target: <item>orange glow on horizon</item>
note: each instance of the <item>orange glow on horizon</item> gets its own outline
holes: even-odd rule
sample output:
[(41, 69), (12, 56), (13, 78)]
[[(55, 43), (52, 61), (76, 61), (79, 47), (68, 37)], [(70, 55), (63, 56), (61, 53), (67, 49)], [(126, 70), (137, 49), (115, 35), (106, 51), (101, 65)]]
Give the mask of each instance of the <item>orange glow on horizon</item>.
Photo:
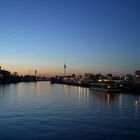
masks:
[[(40, 75), (53, 76), (60, 75), (64, 75), (64, 72), (63, 65), (61, 66), (47, 65), (49, 66), (32, 65), (34, 64), (29, 65), (28, 63), (28, 65), (16, 64), (3, 64), (1, 65), (2, 69), (10, 71), (11, 73), (16, 72), (20, 75), (34, 75), (35, 71), (36, 70), (37, 70), (37, 74)], [(96, 74), (100, 72), (102, 71), (99, 68), (87, 68), (75, 67), (69, 66), (67, 69), (67, 75), (75, 74), (79, 75), (83, 75), (85, 73), (91, 73)], [(120, 72), (118, 73), (114, 71), (112, 71), (112, 74), (117, 75), (115, 76), (123, 75), (125, 74)], [(102, 69), (103, 72), (101, 73), (105, 75), (108, 73), (107, 70)]]

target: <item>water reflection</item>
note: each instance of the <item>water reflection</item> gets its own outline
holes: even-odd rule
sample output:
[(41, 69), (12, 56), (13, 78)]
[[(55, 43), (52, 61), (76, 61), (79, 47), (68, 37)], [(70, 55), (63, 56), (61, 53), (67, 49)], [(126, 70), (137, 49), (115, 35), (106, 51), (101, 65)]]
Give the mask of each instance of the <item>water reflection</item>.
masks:
[(94, 97), (96, 102), (97, 99), (98, 103), (98, 110), (100, 111), (106, 107), (106, 110), (109, 111), (110, 110), (110, 106), (114, 101), (114, 103), (118, 103), (121, 109), (121, 104), (122, 100), (121, 99), (121, 95), (118, 93), (105, 93), (101, 92), (101, 93), (94, 91), (90, 90), (90, 95)]
[(35, 82), (34, 84), (35, 94), (36, 96), (40, 96), (39, 95), (40, 83), (41, 82)]
[(70, 86), (66, 85), (63, 85), (64, 96), (67, 96), (70, 92)]
[(88, 139), (87, 136), (91, 136), (91, 139), (97, 139), (101, 137), (109, 139), (112, 135), (112, 139), (117, 136), (125, 136), (121, 139), (127, 139), (125, 134), (131, 134), (131, 136), (138, 135), (139, 137), (140, 121), (140, 97), (139, 95), (116, 93), (118, 94), (107, 94), (94, 92), (86, 88), (64, 85), (58, 85), (56, 84), (52, 85), (48, 82), (39, 82), (35, 83), (24, 83), (5, 85), (0, 85), (0, 123), (2, 127), (0, 127), (0, 132), (4, 136), (0, 135), (0, 139), (7, 138), (7, 135), (16, 139), (22, 139), (24, 136), (24, 139), (42, 139), (42, 135), (44, 139), (53, 139), (54, 135), (58, 139), (66, 139), (70, 136), (73, 136), (69, 139)]
[(138, 99), (134, 101), (135, 111), (134, 116), (136, 120), (140, 120), (140, 96)]
[(75, 86), (63, 85), (63, 88), (64, 96), (68, 98), (74, 97), (72, 98), (78, 99), (78, 103), (80, 104), (86, 102), (88, 102), (89, 96), (89, 89), (87, 88), (79, 87)]
[(3, 100), (7, 99), (8, 95), (10, 92), (10, 86), (5, 84), (6, 85), (0, 85), (0, 100), (5, 101)]
[(3, 87), (4, 86), (0, 85), (0, 99), (3, 98), (3, 94), (4, 96), (3, 91)]
[(89, 89), (81, 87), (74, 87), (75, 89), (75, 93), (78, 94), (78, 99), (79, 105), (84, 104), (89, 102)]

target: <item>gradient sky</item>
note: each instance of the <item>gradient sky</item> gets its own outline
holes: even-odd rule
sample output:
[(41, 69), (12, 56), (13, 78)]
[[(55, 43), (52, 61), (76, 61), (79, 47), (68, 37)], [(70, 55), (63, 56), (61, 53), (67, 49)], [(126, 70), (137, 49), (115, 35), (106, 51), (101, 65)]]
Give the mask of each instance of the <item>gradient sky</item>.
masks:
[(100, 72), (105, 73), (122, 74), (131, 73), (133, 74), (136, 69), (140, 69), (140, 0), (0, 0), (0, 65), (5, 69), (12, 71), (16, 71), (22, 74), (27, 74), (30, 69), (31, 73), (36, 68), (41, 74), (54, 74), (56, 73), (61, 74), (63, 71), (63, 66), (66, 62), (68, 66), (68, 73), (78, 73), (91, 72), (96, 73)]

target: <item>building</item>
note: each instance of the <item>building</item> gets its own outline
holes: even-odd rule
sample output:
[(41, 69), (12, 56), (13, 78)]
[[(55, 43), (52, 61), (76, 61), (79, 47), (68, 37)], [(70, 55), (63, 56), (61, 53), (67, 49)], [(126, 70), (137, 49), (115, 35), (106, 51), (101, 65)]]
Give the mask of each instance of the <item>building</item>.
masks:
[(135, 83), (136, 83), (140, 84), (140, 70), (136, 70), (138, 71), (135, 71)]
[(120, 83), (124, 81), (125, 79), (125, 77), (121, 76), (115, 76), (117, 77), (112, 77), (112, 80), (116, 83)]
[(108, 75), (107, 73), (107, 77), (111, 79), (112, 79), (113, 75), (109, 73)]
[(127, 74), (125, 77), (125, 82), (130, 83), (134, 83), (134, 76), (130, 74)]
[(10, 82), (11, 74), (9, 71), (4, 70), (0, 70), (0, 83), (9, 83)]
[(2, 81), (2, 76), (1, 69), (1, 65), (0, 67), (0, 84)]

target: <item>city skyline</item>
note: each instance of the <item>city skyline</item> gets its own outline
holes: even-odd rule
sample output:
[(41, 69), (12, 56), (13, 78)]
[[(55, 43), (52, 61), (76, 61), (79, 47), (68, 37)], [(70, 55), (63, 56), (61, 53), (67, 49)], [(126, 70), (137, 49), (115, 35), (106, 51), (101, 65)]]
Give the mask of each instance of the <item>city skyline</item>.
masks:
[(139, 7), (140, 3), (138, 0), (120, 0), (116, 1), (106, 0), (65, 0), (52, 0), (48, 1), (42, 0), (12, 0), (14, 1), (4, 0), (0, 2), (0, 15), (1, 19), (0, 26), (0, 64), (3, 68), (13, 72), (16, 71), (20, 74), (27, 74), (29, 70), (34, 71), (36, 68), (40, 73), (51, 74), (63, 74), (63, 67), (66, 62), (68, 73), (86, 73), (90, 72), (95, 73), (101, 72), (102, 73), (124, 74), (128, 73), (133, 74), (135, 70), (140, 69), (139, 57), (140, 51), (140, 27), (139, 29), (140, 21), (139, 15), (140, 11)]

